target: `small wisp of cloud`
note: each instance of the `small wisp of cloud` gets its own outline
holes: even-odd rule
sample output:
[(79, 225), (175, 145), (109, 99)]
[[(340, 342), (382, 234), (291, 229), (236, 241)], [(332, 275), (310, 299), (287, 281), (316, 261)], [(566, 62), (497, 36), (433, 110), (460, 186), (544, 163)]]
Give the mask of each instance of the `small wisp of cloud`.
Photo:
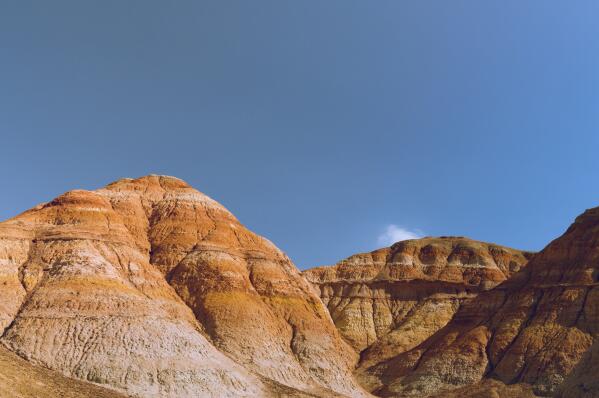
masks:
[(404, 240), (415, 239), (420, 238), (424, 236), (423, 232), (419, 230), (412, 230), (393, 224), (389, 224), (386, 228), (384, 232), (378, 237), (378, 244), (381, 246), (389, 246), (396, 242)]

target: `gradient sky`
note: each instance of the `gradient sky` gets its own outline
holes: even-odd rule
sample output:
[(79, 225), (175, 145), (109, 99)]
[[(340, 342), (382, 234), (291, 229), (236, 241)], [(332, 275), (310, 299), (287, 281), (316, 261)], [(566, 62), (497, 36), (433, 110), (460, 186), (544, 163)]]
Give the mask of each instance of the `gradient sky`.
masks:
[(580, 212), (599, 203), (599, 1), (319, 1), (26, 1), (0, 2), (0, 219), (5, 219), (73, 188), (95, 189), (121, 177), (136, 177), (152, 173), (178, 176), (225, 205), (248, 227), (274, 241), (302, 268), (331, 263), (359, 251), (373, 250), (390, 239), (423, 235), (460, 235), (536, 251), (563, 232)]

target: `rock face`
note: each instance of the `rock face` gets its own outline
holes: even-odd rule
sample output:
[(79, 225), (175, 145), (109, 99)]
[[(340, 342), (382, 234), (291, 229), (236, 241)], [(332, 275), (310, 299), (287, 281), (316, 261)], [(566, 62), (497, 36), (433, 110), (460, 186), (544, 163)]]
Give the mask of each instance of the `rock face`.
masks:
[(0, 277), (4, 288), (0, 290), (0, 328), (4, 345), (24, 358), (69, 376), (107, 385), (136, 396), (183, 396), (248, 397), (277, 395), (283, 390), (288, 396), (304, 391), (324, 396), (366, 396), (350, 375), (356, 358), (340, 337), (324, 307), (289, 259), (270, 242), (246, 229), (225, 208), (174, 177), (149, 176), (134, 180), (125, 178), (97, 191), (72, 191), (0, 224)]
[(576, 219), (575, 223), (559, 238), (550, 243), (543, 251), (533, 257), (525, 268), (497, 287), (464, 304), (450, 323), (433, 337), (417, 347), (386, 362), (380, 375), (383, 385), (376, 392), (382, 396), (423, 396), (477, 383), (483, 379), (494, 379), (507, 384), (531, 385), (536, 395), (566, 397), (599, 397), (598, 370), (599, 298), (599, 207), (587, 211)]
[(440, 237), (398, 242), (391, 247), (352, 256), (331, 267), (321, 267), (305, 271), (304, 276), (317, 288), (337, 327), (343, 336), (362, 357), (356, 374), (368, 389), (375, 390), (382, 388), (382, 382), (378, 376), (385, 362), (419, 345), (448, 323), (464, 301), (499, 284), (528, 262), (529, 253), (459, 237)]

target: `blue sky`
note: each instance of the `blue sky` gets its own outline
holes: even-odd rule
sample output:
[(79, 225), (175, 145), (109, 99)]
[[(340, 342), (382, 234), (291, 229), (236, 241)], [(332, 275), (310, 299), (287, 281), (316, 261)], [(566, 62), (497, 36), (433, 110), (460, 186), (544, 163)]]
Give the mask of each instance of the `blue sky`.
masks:
[(281, 246), (301, 268), (334, 262), (355, 252), (371, 250), (395, 238), (425, 235), (460, 235), (536, 251), (560, 234), (584, 208), (599, 206), (599, 23), (599, 3), (595, 1), (296, 1), (16, 1), (0, 3), (0, 176), (2, 180), (0, 219), (4, 219), (72, 188), (98, 188), (120, 177), (135, 177), (152, 173), (176, 175), (227, 206), (244, 224)]

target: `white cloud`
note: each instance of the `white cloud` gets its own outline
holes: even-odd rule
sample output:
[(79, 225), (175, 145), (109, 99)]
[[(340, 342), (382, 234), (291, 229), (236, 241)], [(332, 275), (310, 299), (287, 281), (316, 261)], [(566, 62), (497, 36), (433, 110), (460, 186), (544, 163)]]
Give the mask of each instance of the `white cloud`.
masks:
[(404, 240), (413, 239), (417, 239), (423, 237), (423, 232), (419, 230), (410, 230), (394, 224), (389, 224), (386, 228), (384, 232), (378, 237), (378, 244), (382, 246), (389, 246), (396, 242)]

